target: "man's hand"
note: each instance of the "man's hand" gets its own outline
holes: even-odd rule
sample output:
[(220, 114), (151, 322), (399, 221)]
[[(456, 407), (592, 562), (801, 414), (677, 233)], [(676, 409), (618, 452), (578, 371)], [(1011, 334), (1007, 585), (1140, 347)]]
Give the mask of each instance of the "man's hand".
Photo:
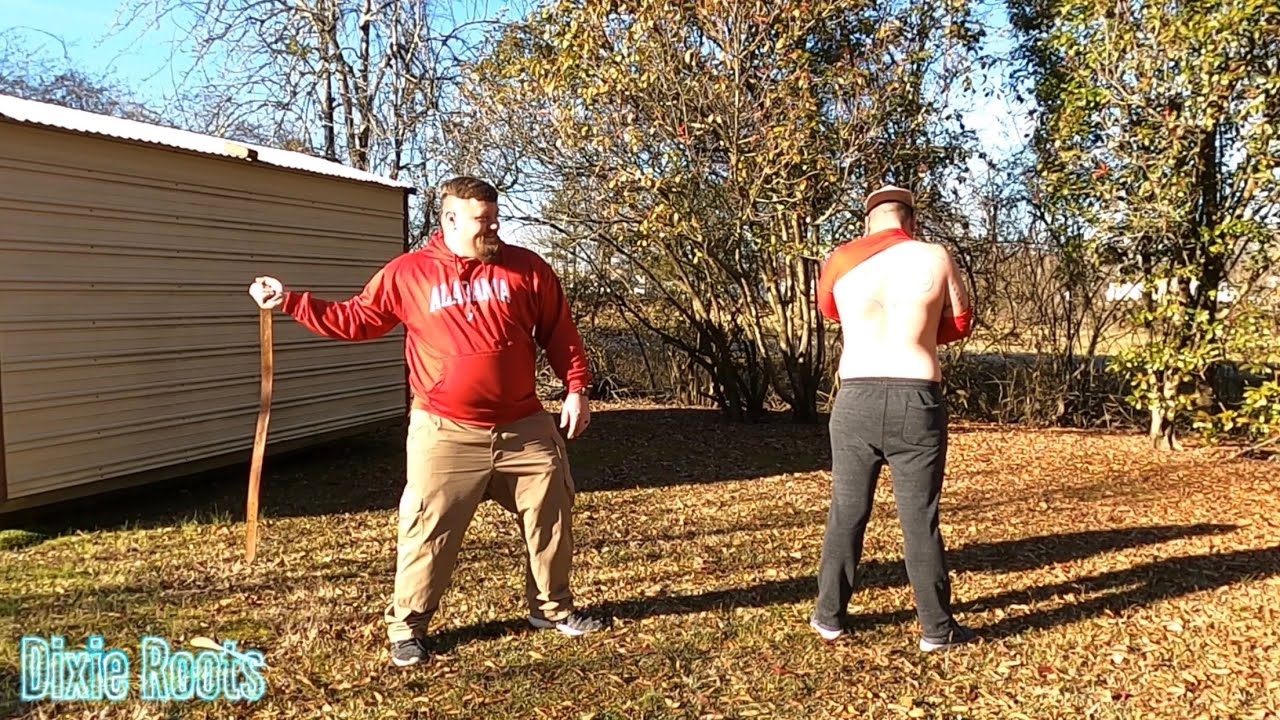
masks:
[(260, 308), (269, 310), (277, 307), (284, 301), (284, 290), (280, 281), (272, 277), (256, 277), (254, 282), (249, 288), (249, 293)]
[(574, 439), (582, 435), (586, 430), (591, 421), (591, 414), (589, 402), (583, 394), (578, 392), (571, 392), (566, 397), (563, 405), (560, 424), (561, 428), (568, 428), (567, 439)]

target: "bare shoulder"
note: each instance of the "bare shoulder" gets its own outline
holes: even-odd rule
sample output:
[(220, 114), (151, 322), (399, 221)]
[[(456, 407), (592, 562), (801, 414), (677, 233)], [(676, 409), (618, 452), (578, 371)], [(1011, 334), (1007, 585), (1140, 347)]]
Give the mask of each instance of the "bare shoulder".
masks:
[(920, 263), (924, 266), (934, 268), (945, 267), (949, 260), (948, 250), (943, 246), (935, 243), (917, 240), (913, 240), (899, 245), (904, 257), (909, 258), (912, 262)]
[(950, 252), (946, 246), (938, 243), (917, 241), (920, 247), (921, 259), (930, 263), (930, 266), (942, 272), (948, 272), (952, 263), (952, 257)]
[(938, 259), (944, 260), (949, 257), (949, 253), (946, 247), (939, 243), (920, 240), (913, 240), (912, 245), (918, 248), (918, 251), (925, 255)]
[(931, 245), (935, 250), (939, 257), (945, 261), (950, 262), (954, 262), (954, 256), (950, 249), (947, 246), (940, 243), (931, 243)]

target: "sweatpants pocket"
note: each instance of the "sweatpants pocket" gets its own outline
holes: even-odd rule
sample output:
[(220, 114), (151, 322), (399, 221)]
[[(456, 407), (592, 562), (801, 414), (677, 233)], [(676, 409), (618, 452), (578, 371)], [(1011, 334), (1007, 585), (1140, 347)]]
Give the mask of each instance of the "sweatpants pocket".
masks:
[(920, 397), (906, 399), (902, 430), (902, 438), (905, 443), (916, 446), (931, 447), (941, 445), (946, 431), (947, 417), (945, 402), (922, 393)]

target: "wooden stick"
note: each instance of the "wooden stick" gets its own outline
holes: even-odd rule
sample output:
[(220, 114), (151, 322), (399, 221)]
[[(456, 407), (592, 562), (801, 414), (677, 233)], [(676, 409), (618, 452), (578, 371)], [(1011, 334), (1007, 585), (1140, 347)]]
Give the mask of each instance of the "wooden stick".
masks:
[(246, 562), (251, 563), (255, 561), (257, 546), (259, 493), (262, 467), (268, 433), (273, 386), (273, 342), (272, 309), (260, 309), (261, 390), (260, 395), (260, 407), (258, 415), (250, 470), (246, 516)]

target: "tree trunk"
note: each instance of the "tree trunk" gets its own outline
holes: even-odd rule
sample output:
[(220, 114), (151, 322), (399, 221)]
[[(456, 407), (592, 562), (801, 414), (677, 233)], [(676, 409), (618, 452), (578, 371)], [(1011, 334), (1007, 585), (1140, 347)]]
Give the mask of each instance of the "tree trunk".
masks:
[(648, 349), (642, 339), (638, 331), (630, 319), (626, 319), (626, 323), (636, 343), (636, 350), (639, 354), (642, 360), (648, 380), (648, 386), (650, 390), (655, 390), (658, 386), (657, 376), (654, 371), (648, 355)]
[(1162, 372), (1159, 381), (1161, 388), (1161, 399), (1153, 400), (1149, 408), (1150, 416), (1149, 436), (1155, 449), (1166, 452), (1182, 450), (1182, 444), (1176, 435), (1174, 419), (1166, 410), (1169, 405), (1178, 393), (1177, 383)]
[(323, 74), (323, 97), (322, 122), (324, 137), (324, 158), (333, 162), (338, 162), (336, 143), (335, 114), (336, 109), (333, 94), (332, 79), (327, 68)]
[(357, 169), (366, 170), (370, 169), (370, 151), (373, 116), (372, 118), (373, 100), (371, 93), (371, 26), (373, 22), (373, 0), (366, 0), (359, 25), (360, 35), (360, 44), (359, 51), (360, 65), (356, 81), (357, 103), (359, 110), (359, 121), (358, 130), (355, 136), (356, 142), (354, 165)]
[(812, 424), (819, 421), (817, 399), (825, 368), (825, 319), (816, 309), (816, 287), (821, 268), (818, 261), (801, 258), (799, 262), (801, 283), (796, 295), (802, 303), (801, 321), (807, 336), (807, 351), (800, 363), (799, 371), (793, 374), (793, 381), (796, 385), (796, 403), (793, 407), (793, 419), (798, 423)]
[(1165, 417), (1163, 411), (1158, 408), (1151, 408), (1151, 422), (1149, 432), (1149, 436), (1155, 449), (1165, 452), (1181, 451), (1183, 447), (1176, 434), (1173, 422)]
[(793, 383), (797, 383), (795, 387), (795, 397), (796, 401), (791, 408), (793, 421), (799, 424), (813, 424), (818, 422), (820, 418), (817, 410), (818, 380), (817, 374), (806, 363), (802, 363), (801, 369), (793, 375)]
[(739, 422), (745, 419), (744, 404), (739, 389), (739, 384), (731, 377), (727, 378), (724, 376), (733, 374), (733, 369), (722, 364), (718, 368), (717, 378), (714, 383), (717, 393), (720, 397), (720, 405), (721, 409), (729, 420)]

